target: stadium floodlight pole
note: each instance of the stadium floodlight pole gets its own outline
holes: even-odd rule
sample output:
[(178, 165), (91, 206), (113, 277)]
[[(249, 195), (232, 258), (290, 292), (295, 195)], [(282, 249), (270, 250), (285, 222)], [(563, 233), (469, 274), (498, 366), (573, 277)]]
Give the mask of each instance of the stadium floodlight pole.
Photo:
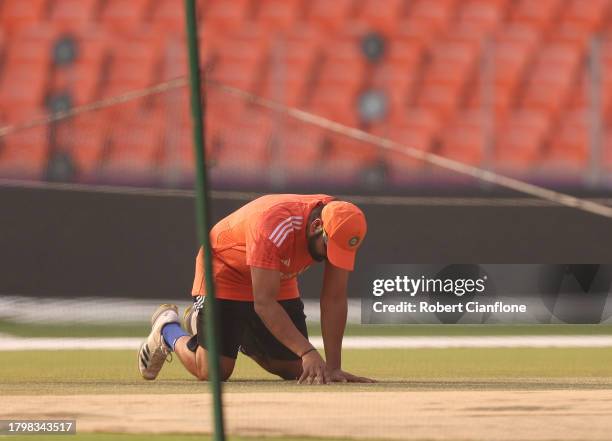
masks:
[(217, 341), (216, 310), (216, 303), (213, 279), (212, 263), (209, 236), (208, 186), (205, 155), (204, 118), (204, 102), (201, 96), (201, 87), (195, 0), (184, 0), (187, 30), (187, 39), (189, 56), (190, 96), (196, 164), (196, 215), (199, 240), (204, 252), (204, 271), (206, 282), (206, 305), (205, 311), (206, 342), (208, 349), (208, 360), (209, 382), (213, 400), (214, 441), (225, 441), (219, 362), (219, 357)]

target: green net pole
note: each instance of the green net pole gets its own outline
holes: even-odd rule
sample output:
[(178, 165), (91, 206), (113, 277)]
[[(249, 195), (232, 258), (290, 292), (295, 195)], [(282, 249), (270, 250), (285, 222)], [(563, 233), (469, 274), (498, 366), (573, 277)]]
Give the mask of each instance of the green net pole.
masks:
[(213, 274), (209, 234), (208, 189), (205, 154), (204, 121), (204, 102), (201, 97), (198, 40), (195, 0), (184, 0), (187, 29), (187, 38), (189, 55), (190, 95), (196, 165), (196, 214), (198, 235), (200, 243), (204, 251), (204, 269), (206, 276), (206, 305), (205, 312), (206, 342), (208, 349), (208, 359), (209, 381), (213, 399), (214, 441), (225, 441), (221, 394), (221, 386), (219, 366), (219, 356), (217, 346), (216, 303), (214, 285), (211, 275)]

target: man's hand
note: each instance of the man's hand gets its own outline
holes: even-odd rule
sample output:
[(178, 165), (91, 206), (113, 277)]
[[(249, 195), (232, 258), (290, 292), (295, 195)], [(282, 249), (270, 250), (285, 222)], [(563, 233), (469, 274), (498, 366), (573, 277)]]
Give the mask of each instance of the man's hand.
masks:
[(328, 375), (325, 361), (316, 350), (312, 350), (304, 355), (302, 358), (302, 362), (303, 372), (297, 383), (299, 384), (326, 384), (330, 382)]
[(376, 383), (376, 380), (365, 377), (356, 376), (340, 369), (335, 369), (327, 373), (327, 376), (331, 382), (356, 383)]

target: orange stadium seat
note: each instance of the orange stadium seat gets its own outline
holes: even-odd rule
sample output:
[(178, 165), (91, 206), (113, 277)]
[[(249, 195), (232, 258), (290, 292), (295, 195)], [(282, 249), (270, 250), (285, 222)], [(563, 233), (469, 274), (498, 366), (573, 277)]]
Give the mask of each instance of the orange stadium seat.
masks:
[(0, 87), (0, 99), (4, 116), (11, 122), (20, 122), (40, 115), (45, 111), (44, 106), (44, 101), (47, 85), (47, 74), (45, 70), (38, 71), (30, 66), (12, 65), (8, 65), (4, 70)]
[(589, 111), (578, 111), (569, 113), (563, 117), (557, 130), (553, 131), (546, 157), (547, 162), (551, 164), (555, 164), (559, 163), (564, 166), (573, 166), (578, 168), (582, 168), (586, 166), (589, 159), (590, 145), (590, 133), (591, 127)]
[(88, 26), (92, 24), (96, 20), (100, 4), (100, 0), (52, 0), (51, 4), (49, 20), (54, 26), (78, 28)]
[(145, 21), (151, 5), (151, 0), (105, 0), (100, 15), (100, 20), (103, 25), (107, 27), (122, 30), (131, 30), (135, 27), (139, 27)]
[[(198, 39), (199, 39), (199, 45), (200, 61), (203, 66), (210, 67), (220, 56), (222, 44), (231, 36), (226, 35), (219, 29), (212, 26), (205, 26), (200, 32)], [(177, 39), (175, 35), (172, 40), (178, 41), (181, 45), (186, 45), (186, 41), (183, 37)], [(186, 46), (182, 46), (185, 48), (183, 51), (187, 55)], [(185, 58), (185, 62), (187, 63), (187, 58)]]
[(161, 52), (158, 42), (154, 39), (144, 38), (142, 39), (134, 38), (127, 41), (121, 40), (115, 41), (110, 53), (110, 58), (111, 62), (108, 76), (103, 84), (103, 96), (107, 97), (146, 87), (154, 83), (159, 80), (159, 63), (161, 56)]
[(498, 118), (503, 118), (512, 108), (523, 77), (529, 65), (534, 49), (532, 41), (516, 40), (512, 35), (501, 33), (491, 42), (489, 47), (483, 55), (486, 58), (484, 62), (485, 67), (477, 72), (476, 84), (468, 100), (469, 108), (480, 108), (484, 106), (492, 106)]
[(329, 133), (325, 136), (331, 144), (325, 154), (325, 160), (336, 161), (347, 161), (356, 162), (365, 165), (371, 163), (381, 156), (381, 149), (370, 143), (362, 142), (346, 136), (334, 133)]
[(600, 61), (602, 80), (602, 92), (601, 97), (604, 109), (604, 114), (608, 120), (612, 113), (612, 34), (605, 34), (601, 41), (600, 52), (601, 56)]
[(314, 112), (342, 123), (356, 125), (358, 122), (356, 105), (355, 100), (359, 89), (364, 86), (365, 76), (365, 62), (356, 39), (352, 38), (342, 38), (329, 44), (325, 51), (327, 55), (323, 64), (320, 68), (320, 73), (316, 81), (313, 95), (308, 105)]
[(50, 26), (42, 25), (23, 29), (11, 35), (10, 39), (7, 40), (7, 52), (5, 61), (7, 65), (18, 65), (22, 66), (29, 65), (40, 68), (42, 66), (48, 67), (51, 61), (52, 53), (52, 46), (54, 39), (57, 35), (57, 31)]
[(440, 122), (435, 113), (431, 109), (421, 108), (411, 108), (397, 117), (390, 125), (391, 127), (395, 127), (399, 129), (414, 130), (422, 131), (432, 135), (436, 133), (440, 127)]
[(358, 89), (354, 84), (329, 83), (320, 85), (314, 89), (314, 95), (308, 103), (307, 107), (311, 112), (340, 123), (352, 126), (359, 125), (358, 111), (356, 104), (356, 100)]
[(431, 64), (427, 66), (424, 75), (426, 83), (441, 84), (448, 84), (456, 87), (460, 87), (465, 83), (475, 66), (477, 53), (477, 49), (474, 45), (463, 42), (453, 41), (446, 41), (437, 45), (432, 52), (432, 59)]
[(431, 63), (425, 67), (423, 74), (424, 79), (417, 100), (417, 105), (433, 109), (443, 118), (451, 116), (460, 101), (462, 92), (475, 67), (477, 51), (475, 46), (466, 42), (452, 41), (446, 41), (438, 44), (433, 50)]
[(434, 141), (434, 134), (429, 130), (417, 126), (413, 127), (405, 126), (391, 126), (387, 127), (381, 127), (373, 131), (375, 135), (390, 139), (400, 144), (397, 149), (386, 149), (382, 151), (383, 156), (388, 169), (390, 180), (400, 183), (411, 173), (416, 169), (421, 168), (425, 166), (425, 162), (412, 156), (408, 153), (403, 153), (411, 148), (423, 151), (430, 151)]
[(429, 31), (425, 37), (432, 37), (446, 29), (451, 21), (455, 8), (455, 0), (441, 0), (437, 1), (425, 0), (417, 0), (409, 6), (408, 17), (402, 26), (409, 29), (423, 27)]
[[(340, 59), (332, 57), (326, 59), (321, 69), (317, 82), (319, 87), (328, 87), (337, 83), (341, 87), (352, 88), (356, 88), (364, 84), (365, 78), (365, 63), (360, 59)], [(350, 71), (350, 75), (346, 74)]]
[(601, 162), (602, 168), (608, 170), (612, 170), (612, 131), (608, 128), (603, 135)]
[(487, 139), (487, 126), (486, 115), (481, 110), (463, 112), (450, 124), (442, 131), (441, 138), (441, 147), (440, 154), (445, 157), (456, 160), (463, 163), (474, 164), (480, 164), (484, 157)]
[(589, 45), (592, 40), (593, 34), (593, 30), (584, 27), (577, 22), (574, 22), (565, 20), (557, 24), (549, 33), (548, 42), (555, 43), (565, 44), (574, 46), (582, 50), (587, 49), (587, 45)]
[[(525, 170), (546, 165), (584, 169), (589, 161), (590, 128), (587, 116), (591, 103), (588, 58), (593, 35), (601, 35), (602, 90), (601, 97), (606, 129), (612, 122), (612, 0), (243, 0), (198, 0), (199, 19), (204, 21), (200, 37), (200, 59), (211, 79), (356, 127), (366, 127), (370, 132), (425, 151), (433, 151), (468, 164), (479, 164), (484, 160), (491, 128), (495, 167)], [(11, 124), (46, 113), (47, 98), (68, 92), (75, 106), (138, 89), (187, 74), (183, 3), (173, 0), (0, 0), (0, 116)], [(51, 148), (47, 130), (0, 138), (0, 173), (42, 178), (50, 149), (71, 152), (79, 171), (79, 180), (92, 178), (100, 171), (117, 178), (128, 173), (138, 178), (155, 178), (160, 166), (184, 176), (194, 171), (187, 88), (122, 104), (112, 110), (58, 124)], [(428, 165), (399, 152), (387, 151), (293, 122), (272, 125), (275, 116), (240, 99), (209, 90), (207, 105), (207, 151), (217, 177), (242, 176), (243, 180), (268, 179), (267, 170), (285, 171), (282, 179), (313, 180), (313, 168), (346, 181), (359, 178), (364, 170), (385, 161), (391, 182), (407, 182), (417, 169)], [(379, 91), (386, 96), (388, 105), (383, 121), (361, 122), (358, 101), (364, 91)], [(384, 58), (370, 64), (363, 53), (361, 37), (375, 30), (385, 35)], [(53, 64), (55, 42), (69, 34), (77, 43), (77, 56), (73, 63)], [(612, 135), (606, 138), (603, 160), (612, 171)], [(110, 120), (119, 125), (108, 133)]]
[(99, 96), (102, 70), (104, 65), (108, 58), (107, 41), (109, 35), (101, 30), (94, 28), (71, 35), (75, 38), (77, 55), (73, 63), (54, 67), (52, 90), (60, 91), (69, 90), (72, 96), (74, 104), (80, 105), (91, 102)]
[(161, 160), (161, 144), (164, 127), (163, 120), (143, 115), (138, 115), (131, 118), (122, 120), (112, 131), (110, 139), (110, 151), (104, 166), (104, 173), (114, 177), (125, 176), (127, 179), (149, 177), (155, 173)]
[(204, 4), (204, 19), (207, 24), (211, 24), (219, 28), (232, 29), (238, 28), (242, 23), (252, 16), (253, 10), (253, 5), (251, 0), (207, 0)]
[(52, 48), (52, 39), (55, 34), (54, 30), (46, 26), (23, 29), (17, 32), (11, 37), (6, 52), (0, 85), (0, 100), (5, 116), (12, 122), (20, 121), (37, 115), (44, 111), (44, 100), (47, 88)]
[(56, 132), (55, 145), (57, 150), (69, 152), (76, 166), (79, 179), (87, 179), (94, 176), (101, 164), (105, 150), (106, 145), (110, 137), (110, 119), (112, 115), (109, 111), (98, 111), (93, 114), (75, 118), (65, 121), (58, 125)]
[(506, 0), (468, 0), (468, 1), (460, 3), (460, 7), (458, 23), (460, 25), (476, 31), (480, 34), (492, 31), (498, 26), (502, 18), (506, 4)]
[(323, 152), (322, 148), (325, 135), (324, 131), (316, 127), (295, 123), (290, 123), (284, 129), (279, 139), (279, 144), (272, 158), (272, 167), (276, 166), (281, 168), (286, 174), (288, 179), (295, 180), (312, 179), (312, 173), (320, 164), (323, 159)]
[(3, 0), (0, 4), (0, 25), (3, 31), (7, 32), (11, 32), (36, 25), (40, 23), (44, 20), (48, 4), (48, 0)]
[[(372, 133), (378, 136), (390, 139), (403, 145), (424, 151), (430, 151), (440, 123), (434, 113), (426, 109), (420, 108), (411, 108), (391, 123), (382, 123), (372, 129)], [(424, 166), (424, 162), (409, 155), (393, 150), (384, 150), (384, 156), (392, 179), (397, 179), (401, 180), (407, 170)]]
[[(163, 165), (167, 175), (171, 179), (179, 179), (183, 177), (187, 177), (194, 174), (195, 170), (195, 154), (191, 143), (192, 135), (190, 129), (184, 129), (174, 138), (171, 146), (163, 146), (164, 154)], [(207, 156), (207, 160), (212, 164), (214, 159)]]
[(312, 79), (313, 71), (316, 58), (316, 48), (308, 42), (285, 40), (282, 46), (282, 53), (277, 53), (268, 66), (266, 79), (261, 94), (274, 100), (282, 102), (290, 106), (302, 106), (306, 98), (307, 88)]
[(495, 43), (510, 43), (522, 46), (528, 51), (532, 53), (537, 49), (542, 39), (542, 32), (537, 28), (528, 24), (518, 23), (511, 23), (500, 24), (493, 36)]
[(511, 42), (498, 42), (493, 46), (492, 53), (491, 67), (493, 71), (493, 80), (496, 85), (500, 85), (508, 87), (513, 92), (520, 81), (530, 59), (531, 53), (530, 48), (523, 45), (519, 45)]
[(304, 20), (305, 10), (305, 5), (303, 0), (261, 0), (256, 3), (256, 20), (260, 23), (271, 28), (290, 28), (300, 21)]
[[(162, 80), (166, 80), (176, 78), (187, 75), (188, 69), (188, 56), (185, 38), (177, 34), (169, 34), (167, 39), (162, 46), (160, 50), (161, 58), (161, 62), (160, 71)], [(207, 65), (207, 59), (203, 52), (203, 45), (200, 45), (200, 61), (202, 65)], [(210, 52), (208, 52), (209, 58), (210, 60)]]
[[(204, 36), (204, 44), (208, 41), (209, 49), (212, 53), (215, 63), (234, 62), (245, 63), (245, 68), (251, 68), (263, 62), (266, 54), (268, 42), (268, 31), (263, 27), (255, 25), (248, 25), (240, 28), (240, 30), (225, 34), (221, 37), (213, 35)], [(257, 73), (251, 70), (252, 75)], [(264, 66), (257, 66), (258, 68)]]
[(376, 71), (372, 79), (372, 88), (376, 90), (380, 90), (384, 92), (388, 101), (388, 120), (395, 121), (401, 119), (404, 115), (408, 104), (416, 87), (416, 71), (400, 66), (389, 65), (387, 64)]
[(225, 130), (222, 137), (222, 145), (218, 152), (216, 170), (232, 174), (235, 174), (237, 179), (241, 177), (246, 180), (250, 180), (259, 177), (264, 177), (267, 173), (270, 157), (270, 152), (272, 137), (272, 133), (270, 127), (266, 125), (256, 125), (251, 124), (243, 126), (235, 126), (229, 129)]
[(406, 69), (411, 69), (415, 70), (419, 68), (423, 57), (423, 50), (422, 46), (419, 42), (412, 40), (403, 40), (398, 38), (388, 41), (385, 51), (385, 57), (383, 61), (392, 65)]
[(569, 0), (568, 4), (564, 5), (562, 18), (560, 24), (570, 23), (577, 27), (590, 31), (594, 31), (599, 28), (606, 16), (610, 11), (611, 4), (609, 0), (591, 0), (587, 1), (581, 0)]
[(512, 114), (506, 122), (496, 133), (495, 159), (498, 167), (507, 168), (515, 168), (525, 167), (533, 164), (541, 158), (543, 145), (550, 129), (550, 118), (547, 114), (539, 112), (521, 110)]
[[(594, 105), (592, 94), (592, 82), (589, 76), (588, 68), (585, 66), (581, 66), (579, 70), (577, 83), (571, 88), (567, 102), (567, 104), (563, 110), (566, 112), (590, 109)], [(605, 82), (602, 86), (601, 93), (597, 93), (597, 101), (602, 104), (602, 109), (605, 109), (606, 100), (605, 93)]]
[(153, 27), (161, 32), (171, 33), (184, 34), (185, 30), (185, 13), (183, 4), (174, 0), (156, 0), (152, 3), (151, 12), (151, 20)]
[(3, 136), (0, 142), (0, 176), (7, 177), (13, 177), (33, 179), (39, 179), (43, 178), (47, 162), (49, 150), (48, 147), (49, 138), (48, 131), (48, 126), (41, 126), (28, 129), (19, 132)]
[[(170, 168), (172, 173), (192, 173), (194, 168), (195, 161), (193, 148), (193, 133), (190, 119), (176, 118), (172, 110), (164, 109), (165, 110), (155, 109), (152, 114), (156, 120), (161, 121), (164, 127), (164, 135), (162, 138), (162, 160), (164, 168)], [(217, 150), (216, 141), (216, 133), (206, 125), (206, 149), (207, 161), (212, 164), (216, 159)], [(188, 113), (188, 108), (181, 109), (184, 113)]]
[(569, 92), (578, 72), (578, 67), (581, 53), (577, 48), (571, 45), (552, 44), (543, 48), (540, 52), (532, 73), (527, 84), (522, 103), (523, 107), (549, 112), (553, 115), (557, 114), (569, 97)]
[(357, 20), (363, 23), (367, 23), (371, 27), (377, 30), (390, 33), (394, 32), (399, 22), (406, 17), (408, 4), (407, 0), (387, 0), (382, 8), (379, 0), (365, 0), (359, 4), (359, 10)]
[(383, 160), (383, 154), (381, 150), (370, 143), (360, 141), (330, 132), (326, 137), (327, 141), (324, 154), (325, 159), (321, 167), (323, 172), (321, 176), (328, 180), (339, 183), (349, 182), (360, 177), (366, 170)]
[(309, 22), (329, 28), (337, 28), (344, 24), (345, 20), (354, 15), (356, 11), (357, 4), (355, 0), (336, 0), (332, 2), (328, 0), (312, 0), (308, 2), (307, 18)]
[(210, 73), (210, 77), (222, 83), (245, 90), (253, 91), (258, 88), (258, 81), (262, 79), (261, 75), (265, 60), (266, 47), (258, 42), (254, 42), (250, 44), (246, 41), (241, 39), (231, 39), (221, 42), (219, 47), (218, 56)]
[(438, 30), (431, 27), (424, 21), (422, 21), (415, 17), (408, 15), (407, 17), (399, 21), (391, 38), (394, 41), (409, 41), (417, 43), (423, 48), (427, 48), (436, 41), (438, 32)]
[[(249, 112), (249, 107), (241, 100), (211, 89), (208, 94), (206, 123), (208, 128), (212, 130), (224, 130), (241, 125), (248, 125), (251, 120), (257, 120), (256, 117), (267, 118), (266, 113), (261, 109), (257, 112)], [(191, 121), (191, 116), (187, 114), (187, 118), (183, 121)], [(185, 109), (189, 110), (188, 104), (186, 104)], [(265, 119), (262, 123), (264, 125)]]
[(231, 60), (229, 61), (224, 61), (216, 65), (209, 75), (210, 78), (223, 84), (247, 91), (253, 92), (257, 89), (258, 77), (257, 73), (261, 65), (261, 61), (257, 60), (250, 63), (246, 61), (241, 61)]
[(426, 83), (421, 89), (420, 87), (416, 105), (433, 110), (439, 118), (444, 120), (450, 118), (455, 112), (460, 102), (460, 92), (456, 86), (451, 84), (437, 84), (433, 83), (429, 84)]
[(561, 11), (564, 2), (561, 0), (539, 0), (535, 1), (531, 0), (518, 0), (518, 4), (515, 4), (512, 9), (512, 20), (518, 22), (529, 24), (537, 27), (541, 29), (547, 29), (558, 15)]

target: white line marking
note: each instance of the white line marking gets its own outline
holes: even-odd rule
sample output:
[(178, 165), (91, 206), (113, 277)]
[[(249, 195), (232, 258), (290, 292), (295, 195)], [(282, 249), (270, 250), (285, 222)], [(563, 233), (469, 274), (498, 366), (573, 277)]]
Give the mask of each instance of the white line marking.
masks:
[[(434, 337), (422, 336), (409, 337), (405, 336), (387, 336), (381, 337), (349, 336), (344, 339), (343, 345), (344, 349), (407, 349), (432, 348), (583, 348), (612, 347), (612, 335), (594, 336), (590, 335), (574, 336), (551, 336), (482, 336), (450, 337), (438, 336)], [(57, 350), (137, 350), (146, 337), (138, 338), (25, 338), (2, 335), (0, 339), (0, 351)], [(318, 348), (323, 348), (322, 337), (313, 337), (309, 340)]]

